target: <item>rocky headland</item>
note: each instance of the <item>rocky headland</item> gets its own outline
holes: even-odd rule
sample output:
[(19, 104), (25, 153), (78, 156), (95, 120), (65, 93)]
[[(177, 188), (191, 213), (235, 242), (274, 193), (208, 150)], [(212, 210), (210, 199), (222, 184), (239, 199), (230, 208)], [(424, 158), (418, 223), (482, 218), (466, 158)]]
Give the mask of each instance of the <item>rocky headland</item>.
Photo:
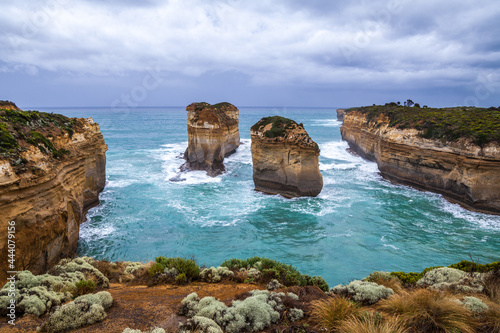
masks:
[(349, 143), (350, 148), (363, 157), (375, 161), (383, 177), (392, 181), (441, 194), (450, 201), (459, 203), (466, 208), (487, 213), (500, 214), (500, 111), (495, 108), (486, 109), (476, 108), (451, 108), (439, 109), (408, 107), (392, 105), (377, 106), (347, 109), (341, 129), (342, 138)]
[(344, 109), (338, 109), (336, 110), (337, 116), (337, 120), (342, 121), (344, 120), (345, 111), (347, 110)]
[(279, 194), (288, 198), (304, 196), (316, 196), (322, 191), (323, 181), (319, 168), (319, 157), (320, 151), (318, 146), (309, 136), (302, 124), (298, 124), (294, 121), (283, 117), (274, 116), (263, 118), (251, 127), (251, 147), (253, 166), (253, 178), (255, 186), (255, 190), (270, 194)]
[[(69, 118), (56, 114), (33, 111), (20, 111), (12, 102), (10, 106), (5, 103), (0, 106), (0, 230), (0, 253), (3, 260), (1, 264), (0, 277), (3, 281), (7, 271), (28, 269), (36, 273), (42, 272), (56, 264), (62, 258), (72, 255), (76, 252), (79, 235), (79, 226), (85, 219), (87, 210), (99, 203), (99, 194), (105, 186), (106, 145), (98, 125), (90, 118)], [(15, 238), (15, 269), (8, 269), (8, 227), (12, 227)]]
[(183, 170), (205, 170), (209, 176), (215, 177), (225, 171), (225, 167), (223, 163), (224, 157), (234, 153), (240, 144), (239, 127), (239, 111), (234, 105), (225, 102), (212, 105), (205, 103), (193, 103), (186, 107), (187, 114), (188, 146), (184, 155), (186, 162), (181, 168)]

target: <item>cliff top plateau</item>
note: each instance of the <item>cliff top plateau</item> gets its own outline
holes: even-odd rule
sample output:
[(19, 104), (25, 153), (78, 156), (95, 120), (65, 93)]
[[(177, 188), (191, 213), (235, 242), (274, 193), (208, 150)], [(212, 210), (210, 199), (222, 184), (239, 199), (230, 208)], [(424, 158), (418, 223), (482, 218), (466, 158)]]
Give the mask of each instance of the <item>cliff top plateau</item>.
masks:
[(0, 290), (0, 332), (115, 332), (120, 333), (211, 332), (215, 333), (264, 332), (405, 332), (409, 333), (436, 332), (498, 332), (500, 312), (500, 262), (485, 264), (464, 261), (445, 267), (429, 267), (420, 272), (387, 272), (375, 271), (368, 276), (331, 288), (321, 277), (302, 274), (294, 267), (268, 258), (256, 257), (241, 260), (235, 258), (225, 261), (218, 267), (202, 268), (192, 259), (157, 257), (154, 262), (109, 262), (83, 257), (62, 261), (49, 274), (36, 276), (27, 271), (19, 272), (15, 290), (17, 303), (11, 313), (8, 307), (10, 282)]
[(237, 113), (238, 109), (233, 105), (227, 102), (224, 102), (212, 105), (208, 104), (210, 103), (203, 102), (189, 104), (186, 109), (189, 112), (194, 112), (192, 117), (188, 119), (190, 125), (197, 127), (202, 126), (206, 123), (213, 125), (238, 125), (238, 119), (237, 115), (233, 117), (233, 113)]
[(479, 146), (483, 146), (489, 143), (493, 143), (500, 144), (500, 107), (481, 108), (475, 107), (455, 107), (445, 108), (411, 107), (398, 105), (395, 103), (386, 103), (388, 104), (352, 108), (344, 110), (347, 114), (353, 111), (364, 113), (370, 122), (375, 121), (381, 117), (389, 120), (389, 126), (401, 129), (408, 129), (412, 128), (418, 130), (423, 138), (437, 140), (453, 142), (459, 139), (467, 139)]
[(27, 160), (21, 157), (21, 153), (30, 149), (30, 147), (36, 147), (48, 158), (62, 160), (65, 156), (70, 152), (64, 148), (56, 149), (49, 138), (67, 135), (72, 138), (75, 133), (80, 133), (84, 131), (85, 124), (88, 120), (67, 117), (59, 114), (48, 113), (36, 111), (22, 111), (16, 107), (6, 108), (9, 105), (0, 105), (0, 159), (9, 159), (13, 168), (17, 174), (33, 169)]
[(302, 148), (311, 148), (315, 150), (319, 153), (319, 147), (309, 136), (305, 130), (302, 123), (298, 124), (294, 120), (279, 116), (274, 116), (263, 118), (251, 127), (251, 134), (256, 136), (268, 142), (283, 142), (292, 143)]

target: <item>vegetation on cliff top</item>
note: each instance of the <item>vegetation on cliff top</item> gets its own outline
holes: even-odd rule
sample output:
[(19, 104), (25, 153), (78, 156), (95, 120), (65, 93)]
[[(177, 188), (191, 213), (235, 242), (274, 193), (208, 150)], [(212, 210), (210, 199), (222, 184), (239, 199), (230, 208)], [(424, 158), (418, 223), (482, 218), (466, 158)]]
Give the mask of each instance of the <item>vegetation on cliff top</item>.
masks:
[(298, 124), (294, 121), (290, 119), (284, 117), (278, 116), (271, 116), (269, 117), (264, 117), (251, 127), (251, 131), (257, 131), (261, 129), (270, 124), (272, 124), (271, 128), (263, 133), (263, 135), (269, 138), (284, 137), (286, 133), (286, 130), (293, 128), (294, 126), (298, 126), (303, 128), (303, 124)]
[(62, 149), (56, 149), (47, 137), (53, 136), (67, 132), (71, 138), (75, 130), (76, 118), (69, 118), (62, 115), (35, 111), (25, 111), (1, 108), (2, 104), (0, 102), (0, 156), (10, 158), (14, 161), (16, 165), (23, 164), (23, 162), (19, 155), (22, 151), (26, 149), (27, 144), (32, 145), (39, 148), (42, 153), (50, 154), (55, 158), (60, 158), (69, 151)]
[(473, 143), (483, 146), (491, 142), (495, 142), (500, 143), (500, 108), (491, 107), (489, 108), (465, 107), (442, 108), (414, 107), (402, 106), (395, 103), (388, 103), (385, 105), (378, 105), (347, 109), (346, 113), (356, 110), (366, 115), (369, 122), (373, 121), (382, 115), (387, 116), (390, 122), (390, 126), (400, 129), (413, 128), (419, 130), (424, 138), (451, 142), (461, 138), (471, 139)]

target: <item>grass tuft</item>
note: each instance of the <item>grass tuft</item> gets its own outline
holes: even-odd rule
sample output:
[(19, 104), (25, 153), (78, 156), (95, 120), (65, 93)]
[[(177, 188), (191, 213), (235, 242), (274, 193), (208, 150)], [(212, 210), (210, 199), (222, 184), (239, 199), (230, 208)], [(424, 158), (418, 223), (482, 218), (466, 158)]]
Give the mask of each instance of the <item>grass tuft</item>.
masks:
[(326, 300), (314, 301), (312, 304), (311, 318), (322, 328), (326, 329), (329, 331), (336, 331), (340, 326), (343, 321), (349, 319), (349, 318), (358, 316), (362, 312), (357, 304), (344, 297), (335, 296)]

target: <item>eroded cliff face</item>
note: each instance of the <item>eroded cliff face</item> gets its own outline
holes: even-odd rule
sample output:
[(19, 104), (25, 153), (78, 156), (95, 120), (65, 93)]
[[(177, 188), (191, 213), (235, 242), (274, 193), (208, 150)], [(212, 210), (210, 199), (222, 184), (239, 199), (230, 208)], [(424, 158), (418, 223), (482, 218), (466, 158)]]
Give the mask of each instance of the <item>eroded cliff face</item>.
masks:
[(279, 194), (288, 198), (304, 196), (316, 196), (322, 191), (323, 181), (319, 168), (319, 147), (309, 136), (301, 124), (297, 124), (292, 120), (280, 117), (268, 117), (262, 119), (251, 128), (251, 147), (253, 166), (253, 178), (255, 186), (255, 190), (270, 194)]
[(451, 201), (456, 202), (469, 209), (496, 214), (500, 214), (500, 146), (491, 143), (481, 148), (465, 139), (445, 143), (420, 137), (418, 131), (414, 129), (407, 129), (401, 130), (390, 126), (387, 118), (380, 116), (370, 123), (363, 113), (356, 111), (351, 111), (345, 115), (341, 130), (342, 138), (349, 143), (350, 147), (364, 157), (377, 162), (381, 175), (389, 180), (442, 194)]
[(339, 121), (343, 121), (344, 119), (345, 111), (347, 110), (343, 109), (338, 109), (336, 110), (337, 116), (337, 120)]
[(182, 166), (182, 170), (205, 170), (209, 176), (215, 177), (225, 171), (225, 167), (223, 163), (224, 157), (234, 153), (240, 144), (239, 127), (239, 110), (233, 105), (229, 103), (221, 103), (213, 105), (206, 103), (193, 103), (186, 108), (187, 112), (188, 146), (184, 156), (187, 162)]
[[(99, 203), (99, 194), (105, 186), (106, 145), (98, 125), (91, 119), (71, 119), (57, 115), (61, 120), (68, 119), (72, 128), (65, 132), (36, 115), (26, 122), (23, 117), (29, 117), (29, 112), (19, 115), (21, 124), (27, 124), (23, 131), (28, 135), (35, 133), (27, 142), (19, 137), (18, 144), (20, 148), (0, 155), (0, 231), (0, 253), (3, 260), (1, 264), (1, 278), (5, 278), (5, 272), (9, 270), (7, 264), (8, 245), (7, 234), (8, 221), (15, 221), (15, 270), (29, 270), (39, 274), (54, 265), (62, 258), (76, 253), (80, 225), (84, 220), (88, 209)], [(36, 139), (42, 137), (48, 141)]]

